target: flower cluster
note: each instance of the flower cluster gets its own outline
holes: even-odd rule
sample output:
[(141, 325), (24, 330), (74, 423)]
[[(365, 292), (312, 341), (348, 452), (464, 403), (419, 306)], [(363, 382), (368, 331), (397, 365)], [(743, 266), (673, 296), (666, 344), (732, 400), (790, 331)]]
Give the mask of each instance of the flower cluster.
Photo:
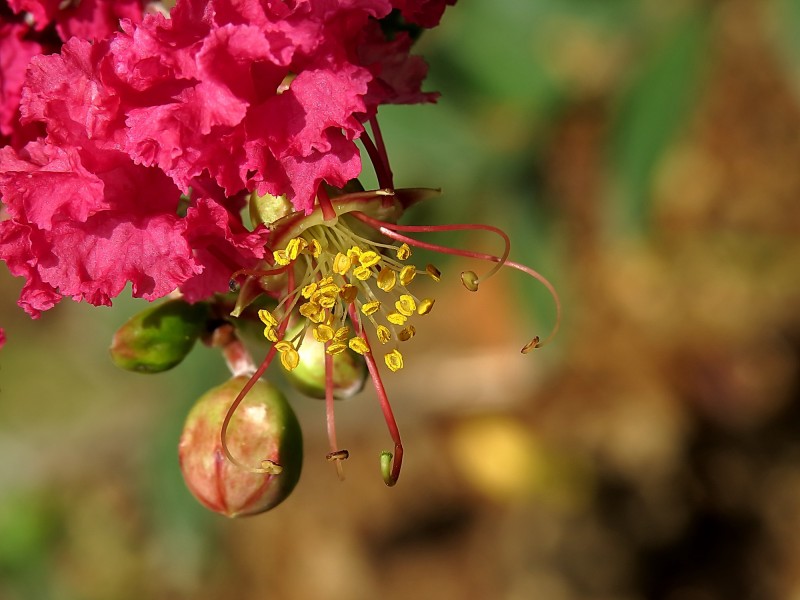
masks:
[[(355, 141), (381, 104), (433, 101), (436, 95), (420, 91), (427, 66), (410, 52), (412, 37), (404, 30), (387, 36), (381, 27), (394, 9), (410, 25), (434, 26), (444, 10), (445, 0), (282, 1), (180, 0), (168, 17), (158, 12), (141, 17), (131, 2), (84, 0), (75, 8), (30, 0), (13, 4), (12, 9), (28, 11), (37, 27), (54, 18), (57, 32), (70, 37), (59, 54), (43, 55), (20, 35), (25, 23), (3, 23), (14, 30), (2, 42), (16, 47), (2, 54), (6, 73), (3, 108), (4, 134), (10, 134), (18, 97), (21, 123), (45, 132), (23, 146), (12, 144), (0, 149), (0, 192), (8, 218), (0, 223), (0, 255), (13, 274), (26, 278), (19, 304), (34, 318), (66, 296), (105, 306), (130, 282), (135, 296), (153, 300), (178, 288), (192, 301), (226, 289), (232, 268), (253, 266), (263, 257), (267, 230), (246, 231), (239, 215), (246, 192), (286, 196), (296, 210), (310, 212), (321, 183), (342, 187), (361, 172), (361, 161)], [(21, 65), (31, 57), (24, 85), (19, 91)], [(123, 16), (119, 30), (108, 26), (110, 15)], [(93, 28), (85, 17), (86, 10), (96, 17)]]
[[(395, 449), (380, 456), (384, 482), (393, 486), (399, 476), (404, 447), (382, 382), (378, 360), (393, 373), (404, 368), (403, 344), (414, 338), (419, 320), (432, 311), (435, 300), (413, 290), (418, 279), (441, 280), (439, 268), (413, 264), (412, 249), (420, 248), (493, 263), (488, 273), (462, 272), (462, 284), (471, 292), (504, 265), (539, 279), (559, 302), (550, 283), (529, 267), (509, 261), (510, 240), (500, 229), (486, 225), (417, 226), (397, 224), (406, 208), (438, 193), (437, 189), (397, 189), (376, 115), (383, 104), (433, 102), (437, 95), (421, 91), (427, 65), (410, 51), (416, 33), (437, 24), (450, 0), (179, 0), (170, 14), (129, 1), (95, 0), (55, 5), (45, 0), (16, 0), (10, 7), (26, 16), (0, 22), (10, 33), (0, 43), (15, 49), (4, 53), (0, 128), (5, 146), (0, 149), (0, 256), (12, 273), (26, 279), (18, 304), (34, 318), (66, 297), (108, 306), (129, 282), (134, 296), (152, 300), (170, 295), (174, 298), (133, 318), (118, 331), (110, 352), (117, 365), (140, 372), (156, 372), (176, 366), (199, 339), (221, 349), (235, 378), (208, 394), (191, 413), (179, 449), (188, 486), (204, 504), (227, 515), (247, 514), (273, 506), (290, 492), (299, 475), (299, 431), (287, 403), (260, 378), (277, 356), (291, 381), (307, 394), (325, 399), (331, 460), (338, 466), (350, 454), (336, 442), (333, 399), (359, 392), (368, 373), (375, 387)], [(474, 229), (499, 236), (505, 247), (498, 255), (442, 247), (408, 234)], [(258, 367), (240, 341), (236, 326), (259, 321), (270, 349)], [(64, 41), (47, 54), (21, 28), (40, 30), (49, 21)], [(362, 166), (359, 140), (377, 175), (379, 190), (365, 191), (358, 180)], [(521, 349), (525, 353), (547, 342), (535, 337)], [(235, 421), (239, 406), (248, 414)]]

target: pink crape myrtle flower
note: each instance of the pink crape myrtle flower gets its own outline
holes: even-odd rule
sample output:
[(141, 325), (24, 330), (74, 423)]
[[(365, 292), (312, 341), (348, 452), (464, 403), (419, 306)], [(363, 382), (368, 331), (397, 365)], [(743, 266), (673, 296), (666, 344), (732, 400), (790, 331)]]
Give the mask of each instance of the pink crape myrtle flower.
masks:
[[(247, 413), (260, 413), (249, 396), (274, 358), (307, 390), (325, 400), (331, 460), (340, 468), (348, 453), (336, 442), (334, 394), (360, 390), (358, 363), (373, 381), (394, 446), (381, 455), (381, 473), (387, 486), (398, 482), (404, 448), (379, 371), (384, 367), (394, 373), (404, 368), (403, 345), (415, 337), (417, 324), (434, 308), (435, 298), (416, 296), (413, 281), (426, 277), (439, 282), (439, 268), (414, 264), (411, 252), (420, 248), (492, 263), (486, 274), (464, 271), (461, 282), (471, 292), (505, 265), (542, 281), (556, 301), (557, 323), (544, 341), (535, 336), (522, 347), (523, 354), (548, 342), (558, 329), (560, 306), (553, 286), (533, 269), (509, 260), (510, 240), (503, 231), (488, 225), (419, 226), (397, 224), (406, 207), (438, 193), (431, 189), (397, 189), (377, 117), (379, 105), (434, 102), (438, 95), (421, 90), (428, 66), (411, 52), (414, 30), (436, 26), (450, 0), (179, 0), (169, 16), (156, 12), (140, 18), (130, 4), (83, 0), (78, 8), (106, 23), (133, 10), (110, 35), (95, 35), (73, 22), (60, 24), (51, 4), (19, 0), (13, 5), (39, 19), (56, 20), (58, 32), (84, 31), (66, 41), (57, 54), (31, 56), (18, 98), (21, 123), (42, 133), (24, 144), (0, 147), (0, 191), (6, 216), (0, 220), (0, 258), (25, 282), (18, 304), (34, 318), (66, 297), (106, 306), (130, 283), (133, 295), (149, 300), (178, 295), (167, 304), (169, 316), (186, 315), (176, 354), (141, 365), (132, 349), (140, 322), (132, 319), (114, 345), (120, 363), (151, 372), (175, 365), (198, 337), (221, 349), (241, 389), (223, 385), (194, 414), (180, 447), (184, 474), (191, 490), (233, 489), (248, 507), (274, 505), (254, 501), (282, 471), (276, 444), (259, 436), (271, 454), (254, 465), (252, 431), (233, 420), (244, 401)], [(504, 250), (496, 255), (451, 248), (417, 239), (415, 234), (456, 230), (482, 231), (499, 237)], [(234, 325), (250, 321), (264, 325), (263, 336), (272, 345), (258, 367), (239, 339)], [(361, 188), (362, 157), (357, 139), (378, 179), (379, 190)], [(296, 375), (310, 347), (322, 358), (303, 377)], [(246, 514), (224, 503), (200, 499), (228, 515)], [(234, 466), (248, 475), (216, 481)], [(252, 393), (287, 409), (266, 391)], [(342, 372), (352, 373), (351, 382), (338, 382)], [(194, 461), (200, 444), (206, 457)], [(225, 460), (225, 469), (208, 468)]]

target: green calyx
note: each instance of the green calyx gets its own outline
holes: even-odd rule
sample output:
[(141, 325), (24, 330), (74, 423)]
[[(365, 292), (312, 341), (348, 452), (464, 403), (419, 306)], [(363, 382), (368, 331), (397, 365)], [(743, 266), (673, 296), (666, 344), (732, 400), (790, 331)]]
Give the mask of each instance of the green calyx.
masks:
[(142, 373), (159, 373), (173, 368), (186, 357), (203, 331), (209, 316), (209, 306), (204, 303), (190, 304), (180, 299), (174, 299), (146, 309), (135, 315), (119, 328), (113, 337), (110, 352), (113, 362), (122, 369)]

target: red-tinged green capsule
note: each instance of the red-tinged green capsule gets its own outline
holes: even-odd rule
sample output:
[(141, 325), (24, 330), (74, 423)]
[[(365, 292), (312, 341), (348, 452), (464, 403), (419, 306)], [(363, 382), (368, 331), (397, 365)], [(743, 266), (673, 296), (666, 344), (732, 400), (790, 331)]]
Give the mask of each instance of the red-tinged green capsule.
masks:
[(204, 303), (190, 304), (178, 298), (150, 307), (135, 315), (119, 328), (113, 338), (110, 350), (112, 361), (122, 369), (143, 373), (156, 373), (165, 371), (176, 366), (188, 355), (205, 326), (209, 313), (208, 305)]
[(263, 472), (252, 472), (234, 464), (227, 456), (221, 440), (221, 430), (227, 411), (247, 382), (247, 376), (238, 376), (209, 391), (199, 399), (188, 415), (179, 444), (180, 465), (186, 484), (195, 497), (207, 508), (229, 517), (237, 517), (257, 514), (275, 507), (289, 495), (299, 479), (302, 466), (302, 435), (296, 416), (281, 392), (265, 380), (258, 380), (237, 408), (227, 429), (225, 441), (229, 452), (243, 465), (260, 465)]

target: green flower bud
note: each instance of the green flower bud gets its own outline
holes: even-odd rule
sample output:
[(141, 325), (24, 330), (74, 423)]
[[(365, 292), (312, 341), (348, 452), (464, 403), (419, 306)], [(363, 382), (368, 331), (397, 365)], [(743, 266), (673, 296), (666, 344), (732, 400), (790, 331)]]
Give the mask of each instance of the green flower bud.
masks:
[(209, 313), (208, 305), (204, 303), (191, 305), (181, 299), (174, 299), (146, 309), (134, 316), (118, 329), (113, 338), (110, 350), (112, 360), (119, 367), (127, 370), (144, 373), (158, 373), (172, 368), (178, 364), (188, 355), (204, 327)]
[[(299, 365), (292, 370), (283, 372), (287, 379), (298, 391), (312, 398), (325, 399), (325, 345), (315, 340), (310, 327), (298, 352), (299, 356)], [(337, 399), (347, 399), (360, 392), (363, 388), (368, 374), (365, 360), (362, 356), (348, 349), (333, 356), (333, 396)], [(297, 332), (287, 334), (285, 339), (292, 339)]]
[(275, 507), (289, 495), (299, 479), (302, 466), (302, 435), (296, 416), (281, 392), (264, 380), (258, 380), (237, 408), (227, 429), (226, 446), (235, 459), (244, 465), (259, 466), (263, 472), (252, 472), (233, 463), (226, 456), (221, 439), (222, 425), (229, 408), (249, 379), (240, 375), (209, 391), (194, 405), (187, 418), (179, 445), (180, 466), (186, 483), (193, 495), (207, 508), (229, 517), (237, 517), (257, 514)]

